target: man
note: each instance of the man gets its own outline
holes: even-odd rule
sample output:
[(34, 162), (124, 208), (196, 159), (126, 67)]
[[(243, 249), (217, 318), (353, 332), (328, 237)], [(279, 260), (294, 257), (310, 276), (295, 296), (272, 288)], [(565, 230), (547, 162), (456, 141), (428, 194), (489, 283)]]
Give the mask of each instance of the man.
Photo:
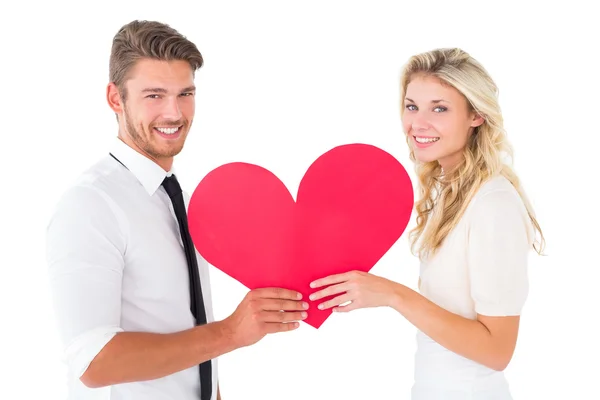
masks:
[(169, 26), (156, 22), (134, 21), (121, 28), (114, 38), (110, 60), (110, 82), (107, 88), (107, 99), (118, 120), (118, 136), (110, 153), (84, 173), (80, 180), (63, 195), (48, 226), (47, 235), (47, 253), (52, 294), (69, 373), (69, 399), (144, 399), (219, 400), (216, 357), (236, 349), (256, 343), (267, 334), (293, 330), (306, 315), (306, 306), (299, 293), (275, 287), (250, 291), (230, 317), (214, 322), (207, 264), (190, 244), (185, 213), (190, 196), (182, 192), (172, 171), (173, 159), (182, 149), (193, 121), (195, 108), (194, 72), (202, 66), (203, 59), (195, 45)]

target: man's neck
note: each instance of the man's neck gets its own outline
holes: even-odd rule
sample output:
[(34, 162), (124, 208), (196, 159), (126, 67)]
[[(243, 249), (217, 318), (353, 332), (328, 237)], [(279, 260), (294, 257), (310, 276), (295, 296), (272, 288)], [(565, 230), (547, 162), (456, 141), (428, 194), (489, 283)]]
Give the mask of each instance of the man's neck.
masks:
[(152, 156), (140, 148), (135, 142), (130, 139), (128, 135), (123, 134), (119, 131), (118, 139), (131, 148), (137, 152), (150, 160), (159, 166), (168, 173), (172, 169), (173, 163), (173, 157), (157, 158)]

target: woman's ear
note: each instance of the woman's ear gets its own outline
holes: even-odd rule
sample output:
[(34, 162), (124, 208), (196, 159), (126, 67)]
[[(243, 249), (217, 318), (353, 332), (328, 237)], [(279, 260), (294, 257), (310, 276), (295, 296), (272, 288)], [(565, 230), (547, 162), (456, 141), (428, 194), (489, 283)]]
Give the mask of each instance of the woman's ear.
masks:
[(472, 118), (472, 121), (470, 126), (474, 128), (477, 127), (478, 127), (484, 123), (485, 121), (484, 117), (483, 117), (479, 114), (475, 113)]

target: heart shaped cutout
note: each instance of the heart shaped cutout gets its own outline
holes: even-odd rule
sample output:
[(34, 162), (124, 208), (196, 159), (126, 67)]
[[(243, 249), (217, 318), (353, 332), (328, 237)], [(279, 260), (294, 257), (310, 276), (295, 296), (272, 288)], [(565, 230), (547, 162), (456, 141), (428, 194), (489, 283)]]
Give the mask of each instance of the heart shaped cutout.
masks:
[(310, 281), (333, 274), (356, 270), (368, 272), (403, 234), (410, 219), (414, 202), (412, 182), (404, 167), (390, 154), (374, 146), (365, 144), (348, 144), (333, 148), (315, 160), (308, 169), (300, 183), (296, 201), (282, 182), (269, 170), (253, 164), (238, 162), (228, 163), (209, 172), (200, 182), (191, 196), (188, 212), (190, 234), (199, 253), (211, 264), (250, 289), (265, 287), (281, 287), (299, 291), (310, 305), (306, 323), (318, 329), (331, 314), (331, 310), (318, 310), (317, 306), (323, 299), (313, 303), (307, 297), (316, 290), (309, 288)]

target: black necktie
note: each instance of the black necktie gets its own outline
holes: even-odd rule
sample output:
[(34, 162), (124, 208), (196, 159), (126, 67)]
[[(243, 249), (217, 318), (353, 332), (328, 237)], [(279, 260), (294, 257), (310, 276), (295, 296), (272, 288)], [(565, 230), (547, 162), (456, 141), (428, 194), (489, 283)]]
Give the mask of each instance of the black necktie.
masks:
[[(207, 323), (206, 313), (204, 305), (200, 282), (199, 271), (193, 243), (189, 231), (182, 190), (174, 174), (170, 177), (166, 177), (162, 183), (172, 202), (175, 213), (177, 218), (187, 260), (190, 284), (191, 310), (199, 326)], [(211, 359), (200, 364), (201, 396), (201, 400), (210, 400), (212, 393), (212, 370)]]
[[(188, 267), (190, 286), (191, 312), (196, 319), (197, 325), (202, 325), (207, 323), (206, 315), (200, 283), (199, 271), (193, 243), (190, 236), (182, 190), (175, 176), (175, 174), (170, 177), (166, 177), (162, 183), (172, 202), (173, 206), (178, 222), (186, 256)], [(211, 359), (200, 364), (201, 400), (210, 400), (212, 395), (212, 368)], [(113, 158), (126, 168), (128, 168), (111, 153), (108, 154)]]

